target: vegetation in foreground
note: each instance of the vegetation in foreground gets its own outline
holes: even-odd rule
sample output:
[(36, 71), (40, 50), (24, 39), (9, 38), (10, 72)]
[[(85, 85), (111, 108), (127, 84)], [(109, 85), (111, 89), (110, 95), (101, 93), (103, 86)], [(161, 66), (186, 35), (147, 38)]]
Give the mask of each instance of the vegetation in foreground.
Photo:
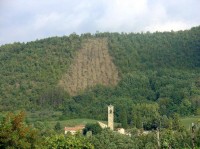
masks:
[[(159, 134), (159, 139), (157, 139), (157, 131), (153, 130), (146, 134), (138, 133), (143, 131), (135, 128), (128, 129), (132, 136), (123, 135), (112, 131), (108, 129), (103, 130), (98, 126), (94, 124), (90, 124), (86, 125), (85, 131), (85, 135), (78, 133), (75, 135), (68, 134), (64, 135), (63, 132), (59, 132), (58, 126), (53, 130), (48, 129), (45, 131), (27, 125), (27, 124), (24, 120), (24, 113), (22, 112), (16, 115), (10, 113), (4, 117), (0, 124), (0, 148), (6, 148), (4, 149), (13, 148), (34, 148), (59, 149), (63, 148), (70, 149), (74, 148), (89, 149), (95, 149), (93, 148), (102, 149), (106, 148), (111, 149), (127, 149), (131, 148), (135, 149), (164, 148), (196, 148), (200, 147), (200, 129), (198, 125), (194, 126), (193, 131), (188, 131), (182, 127), (176, 124), (176, 129), (172, 127), (173, 128), (166, 128), (160, 129)], [(87, 135), (87, 131), (91, 131), (94, 132), (93, 135)]]

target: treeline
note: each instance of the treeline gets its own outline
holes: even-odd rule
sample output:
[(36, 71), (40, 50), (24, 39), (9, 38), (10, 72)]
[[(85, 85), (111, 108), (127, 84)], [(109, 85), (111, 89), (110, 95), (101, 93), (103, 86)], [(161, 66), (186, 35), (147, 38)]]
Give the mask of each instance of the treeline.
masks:
[[(69, 36), (49, 38), (26, 43), (17, 43), (4, 45), (0, 47), (0, 82), (1, 86), (0, 91), (0, 111), (12, 111), (24, 108), (28, 111), (33, 114), (37, 111), (43, 111), (47, 116), (51, 117), (51, 111), (61, 111), (63, 114), (58, 118), (62, 119), (79, 118), (90, 118), (106, 120), (106, 112), (107, 105), (112, 104), (115, 106), (115, 115), (116, 121), (122, 121), (120, 117), (121, 113), (125, 113), (127, 120), (125, 120), (129, 126), (134, 125), (134, 109), (144, 109), (143, 106), (147, 107), (155, 104), (155, 109), (161, 117), (165, 116), (168, 118), (172, 117), (176, 113), (182, 116), (191, 115), (200, 115), (200, 27), (195, 27), (190, 30), (174, 32), (136, 33), (97, 33), (93, 35), (89, 33), (80, 35), (72, 34)], [(100, 85), (88, 89), (75, 96), (71, 96), (63, 89), (58, 86), (58, 82), (63, 74), (66, 73), (75, 55), (81, 47), (81, 43), (88, 38), (107, 38), (109, 51), (119, 72), (120, 78), (118, 85), (114, 87), (108, 87)], [(137, 119), (143, 119), (143, 110), (140, 115)], [(149, 121), (154, 119), (152, 116)]]

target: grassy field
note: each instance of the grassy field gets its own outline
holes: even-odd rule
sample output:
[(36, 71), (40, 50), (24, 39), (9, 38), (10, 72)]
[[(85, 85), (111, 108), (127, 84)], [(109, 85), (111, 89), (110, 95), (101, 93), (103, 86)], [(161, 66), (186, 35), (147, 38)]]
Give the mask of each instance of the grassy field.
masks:
[[(60, 122), (62, 128), (64, 128), (66, 126), (70, 126), (68, 127), (72, 126), (81, 125), (86, 125), (88, 123), (95, 123), (99, 120), (87, 119), (70, 119), (70, 120), (54, 121), (48, 121), (49, 126), (52, 128), (54, 128), (55, 124), (58, 122)], [(198, 123), (196, 122), (200, 121), (200, 116), (190, 116), (192, 117), (187, 117), (181, 118), (181, 122), (186, 129), (189, 129), (190, 128), (192, 123)], [(102, 122), (106, 124), (107, 124), (107, 121), (100, 121)], [(118, 125), (118, 123), (115, 123), (115, 125)]]
[[(64, 126), (70, 126), (68, 127), (72, 126), (81, 125), (86, 125), (88, 123), (94, 123), (98, 122), (98, 120), (88, 119), (78, 119), (62, 120), (53, 120), (53, 117), (52, 120), (45, 120), (46, 124), (48, 124), (50, 128), (54, 128), (55, 124), (58, 122), (60, 123), (62, 128), (66, 127)], [(199, 120), (199, 125), (200, 123), (200, 116), (192, 116), (188, 117), (185, 117), (181, 118), (181, 122), (183, 126), (187, 129), (189, 129), (190, 128), (192, 123), (197, 123)], [(38, 119), (38, 114), (36, 111), (35, 115), (28, 113), (27, 114), (27, 115), (32, 118), (29, 118), (30, 123), (31, 122), (38, 121), (43, 121)], [(0, 119), (1, 121), (4, 115), (5, 117), (5, 113), (0, 113)], [(62, 114), (58, 112), (53, 114), (56, 116), (60, 115)], [(102, 122), (106, 124), (107, 124), (107, 121), (100, 121)], [(119, 125), (119, 123), (115, 123), (115, 125)]]
[[(48, 124), (50, 128), (54, 128), (54, 127), (58, 121), (60, 123), (62, 128), (64, 128), (66, 126), (70, 127), (78, 125), (86, 125), (88, 123), (93, 124), (98, 122), (98, 120), (88, 119), (72, 119), (68, 120), (56, 121), (48, 121)], [(102, 122), (106, 124), (107, 124), (107, 121), (100, 121)]]
[(186, 128), (190, 128), (192, 123), (198, 123), (196, 122), (200, 121), (200, 116), (193, 116), (189, 117), (181, 118), (181, 122), (185, 127)]
[(71, 126), (82, 125), (86, 125), (88, 123), (96, 123), (97, 121), (98, 120), (86, 119), (70, 119), (70, 120), (56, 121), (49, 121), (49, 124), (53, 126), (56, 126), (54, 125), (58, 122), (60, 122), (61, 126), (64, 126), (62, 127), (67, 126)]

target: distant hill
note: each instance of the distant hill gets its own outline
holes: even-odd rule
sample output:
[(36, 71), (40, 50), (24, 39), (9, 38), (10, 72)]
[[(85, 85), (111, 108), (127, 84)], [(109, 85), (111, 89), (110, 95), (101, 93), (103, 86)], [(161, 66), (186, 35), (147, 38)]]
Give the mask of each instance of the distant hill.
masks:
[[(30, 112), (47, 110), (48, 111), (61, 111), (64, 115), (60, 117), (76, 118), (79, 117), (86, 118), (105, 119), (105, 114), (103, 112), (108, 104), (112, 104), (118, 107), (125, 106), (127, 110), (131, 110), (131, 106), (136, 103), (156, 103), (159, 105), (161, 114), (169, 115), (175, 112), (185, 115), (197, 114), (200, 109), (200, 26), (184, 31), (172, 32), (138, 33), (97, 33), (93, 35), (89, 33), (80, 35), (72, 34), (68, 36), (58, 37), (53, 37), (26, 43), (21, 43), (7, 44), (0, 47), (0, 111), (11, 111), (20, 109), (24, 109)], [(116, 108), (116, 120), (119, 115), (119, 110)], [(47, 115), (52, 112), (43, 112)]]

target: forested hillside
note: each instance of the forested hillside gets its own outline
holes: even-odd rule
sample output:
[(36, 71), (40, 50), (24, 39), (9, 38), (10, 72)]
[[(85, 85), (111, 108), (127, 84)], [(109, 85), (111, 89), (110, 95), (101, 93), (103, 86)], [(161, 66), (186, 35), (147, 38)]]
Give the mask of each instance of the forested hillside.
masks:
[[(22, 108), (29, 109), (34, 109), (39, 105), (44, 102), (53, 102), (51, 101), (42, 101), (47, 99), (46, 96), (50, 94), (58, 94), (64, 96), (66, 93), (63, 92), (57, 87), (58, 81), (69, 66), (75, 54), (76, 50), (80, 48), (81, 44), (81, 39), (77, 35), (73, 34), (68, 37), (54, 37), (27, 43), (17, 43), (4, 45), (0, 47), (0, 86), (1, 84), (0, 93), (0, 111), (15, 110)], [(57, 100), (58, 103), (62, 101)]]
[[(141, 118), (146, 119), (145, 113), (150, 113), (151, 121), (155, 115), (163, 115), (170, 116), (176, 113), (183, 115), (200, 114), (200, 27), (195, 27), (190, 30), (174, 32), (136, 33), (97, 33), (93, 35), (89, 33), (80, 35), (72, 34), (70, 36), (58, 37), (54, 37), (27, 43), (17, 43), (4, 45), (0, 47), (0, 111), (12, 111), (20, 109), (24, 109), (32, 113), (36, 111), (49, 111), (45, 113), (50, 116), (51, 111), (61, 111), (60, 119), (74, 118), (79, 117), (99, 119), (106, 119), (106, 105), (113, 104), (116, 108), (115, 115), (116, 121), (121, 121), (122, 115), (127, 115), (127, 123), (132, 124), (134, 119), (138, 118), (136, 109), (144, 108), (144, 111), (138, 111)], [(153, 114), (151, 109), (155, 110)], [(96, 55), (99, 58), (95, 59)], [(102, 58), (104, 59), (101, 63)]]
[(76, 95), (81, 91), (89, 87), (92, 87), (98, 84), (102, 84), (106, 86), (111, 86), (116, 85), (119, 79), (118, 76), (118, 72), (114, 64), (113, 63), (108, 51), (108, 44), (106, 39), (96, 38), (94, 39), (88, 39), (83, 42), (82, 47), (79, 51), (77, 55), (74, 59), (74, 61), (67, 73), (67, 74), (63, 75), (62, 79), (59, 81), (59, 85), (65, 89), (72, 95)]

